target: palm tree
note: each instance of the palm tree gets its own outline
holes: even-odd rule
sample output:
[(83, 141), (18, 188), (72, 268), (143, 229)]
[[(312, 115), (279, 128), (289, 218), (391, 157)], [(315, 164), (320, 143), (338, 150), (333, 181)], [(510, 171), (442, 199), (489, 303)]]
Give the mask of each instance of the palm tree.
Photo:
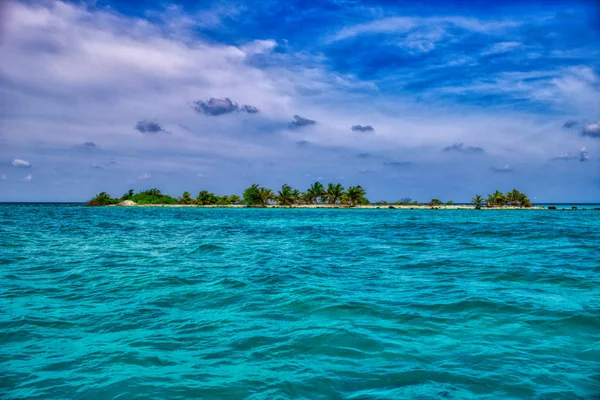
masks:
[(314, 182), (309, 188), (306, 192), (306, 193), (309, 197), (311, 202), (315, 204), (318, 204), (318, 200), (325, 194), (325, 191), (323, 185), (319, 182)]
[(328, 186), (325, 196), (329, 204), (336, 204), (336, 202), (342, 199), (344, 194), (344, 189), (342, 185), (338, 183), (336, 184), (329, 183)]
[(127, 200), (131, 199), (134, 195), (134, 191), (133, 189), (129, 189), (127, 193), (123, 195), (121, 199), (123, 200)]
[(290, 185), (284, 184), (281, 189), (282, 190), (279, 190), (277, 195), (274, 199), (281, 205), (290, 205), (294, 203), (294, 200), (293, 191)]
[(516, 189), (513, 189), (513, 190), (507, 193), (506, 196), (506, 203), (510, 204), (514, 206), (518, 205), (520, 199), (522, 194)]
[(478, 194), (470, 201), (475, 205), (476, 210), (477, 209), (480, 209), (484, 199), (483, 198), (483, 197)]
[(492, 194), (488, 195), (486, 202), (488, 207), (498, 206), (502, 206), (506, 204), (506, 198), (503, 194), (503, 193), (497, 190)]
[(196, 199), (196, 202), (200, 205), (207, 205), (214, 204), (214, 195), (211, 193), (205, 190), (201, 191), (200, 191)]
[(304, 204), (310, 204), (313, 202), (313, 198), (311, 194), (311, 193), (307, 192), (309, 191), (301, 193), (300, 197), (300, 201)]
[(347, 199), (349, 206), (353, 206), (360, 203), (361, 199), (363, 199), (366, 194), (366, 191), (359, 185), (357, 186), (352, 186), (347, 189), (346, 194)]
[(266, 205), (270, 202), (269, 201), (275, 197), (275, 195), (271, 189), (260, 187), (259, 189), (259, 193), (263, 204)]
[(187, 191), (185, 191), (182, 196), (182, 197), (179, 198), (179, 203), (182, 204), (192, 204), (194, 203), (194, 199), (191, 198), (191, 194)]
[(261, 187), (257, 184), (253, 184), (243, 192), (243, 200), (249, 205), (258, 205), (263, 204), (263, 199), (261, 193)]
[(302, 195), (302, 193), (297, 189), (293, 189), (291, 195), (293, 204), (297, 204), (300, 202)]

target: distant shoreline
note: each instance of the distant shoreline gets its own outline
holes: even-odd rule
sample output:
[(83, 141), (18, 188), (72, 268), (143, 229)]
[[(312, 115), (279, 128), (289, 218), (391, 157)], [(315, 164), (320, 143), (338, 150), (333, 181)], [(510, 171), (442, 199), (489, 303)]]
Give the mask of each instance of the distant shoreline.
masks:
[(486, 207), (476, 208), (472, 205), (445, 205), (439, 206), (417, 205), (358, 205), (354, 206), (342, 205), (316, 204), (294, 205), (278, 205), (252, 206), (243, 204), (237, 205), (195, 205), (173, 204), (113, 204), (104, 207), (140, 207), (193, 208), (251, 208), (262, 209), (266, 208), (289, 209), (398, 209), (421, 210), (507, 210), (545, 210), (548, 208), (541, 206), (524, 207), (508, 206)]

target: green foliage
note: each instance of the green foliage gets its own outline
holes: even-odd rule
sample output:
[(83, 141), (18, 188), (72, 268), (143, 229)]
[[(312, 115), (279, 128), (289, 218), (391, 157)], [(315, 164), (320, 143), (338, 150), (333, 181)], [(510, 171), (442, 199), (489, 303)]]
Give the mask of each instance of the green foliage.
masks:
[(237, 204), (241, 202), (243, 200), (237, 195), (230, 195), (229, 198), (229, 204)]
[(340, 201), (341, 201), (344, 195), (344, 189), (342, 185), (338, 183), (337, 184), (329, 183), (327, 189), (325, 193), (322, 197), (325, 199), (328, 204), (335, 204)]
[(447, 201), (446, 201), (445, 205), (453, 205), (454, 203), (454, 201), (453, 200), (449, 200)]
[(153, 188), (133, 195), (130, 199), (138, 204), (178, 204), (178, 200), (170, 196), (162, 194), (160, 190), (156, 188)]
[(430, 206), (441, 206), (443, 204), (442, 201), (436, 198), (432, 198), (428, 204)]
[(296, 200), (294, 196), (294, 190), (289, 186), (290, 185), (284, 184), (278, 192), (276, 196), (275, 195), (275, 200), (278, 204), (288, 206), (294, 204)]
[(127, 200), (131, 200), (133, 198), (134, 194), (134, 190), (132, 189), (131, 189), (121, 197), (121, 199), (122, 201)]
[(245, 203), (249, 205), (264, 205), (261, 189), (265, 189), (256, 184), (252, 184), (251, 186), (244, 191), (242, 196)]
[(360, 185), (356, 186), (352, 186), (348, 188), (345, 195), (347, 203), (352, 206), (359, 204), (364, 203), (366, 192)]
[(192, 198), (190, 193), (186, 191), (185, 191), (182, 196), (182, 197), (179, 198), (179, 204), (188, 205), (194, 204), (196, 203), (194, 199)]
[(484, 200), (483, 197), (478, 194), (471, 200), (471, 203), (475, 205), (476, 208), (480, 208)]
[(389, 205), (389, 202), (385, 201), (386, 200), (382, 200), (377, 202), (374, 204), (376, 205), (382, 206)]
[(312, 203), (314, 204), (318, 204), (320, 198), (321, 198), (325, 195), (325, 191), (323, 185), (319, 182), (314, 182), (309, 188), (306, 192), (307, 198), (309, 198)]
[(110, 197), (110, 195), (105, 192), (101, 192), (101, 193), (97, 195), (92, 199), (87, 202), (86, 205), (91, 206), (105, 206), (115, 204), (119, 202), (119, 199), (115, 199)]
[(205, 190), (201, 190), (203, 191), (200, 191), (196, 199), (196, 203), (199, 205), (213, 205), (217, 204), (218, 200), (218, 198), (216, 195)]

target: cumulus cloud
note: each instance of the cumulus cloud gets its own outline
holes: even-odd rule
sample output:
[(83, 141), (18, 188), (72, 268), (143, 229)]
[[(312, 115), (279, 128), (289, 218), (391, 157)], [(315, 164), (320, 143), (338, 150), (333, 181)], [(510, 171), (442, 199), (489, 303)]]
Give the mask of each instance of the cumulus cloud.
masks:
[(289, 124), (290, 127), (293, 128), (301, 127), (316, 124), (316, 122), (317, 121), (302, 117), (298, 115), (294, 115), (293, 119)]
[(579, 156), (579, 160), (580, 162), (584, 162), (588, 160), (589, 160), (589, 158), (587, 150), (585, 147), (583, 147), (580, 149)]
[(372, 126), (368, 125), (363, 126), (361, 125), (354, 125), (351, 127), (352, 131), (365, 132), (370, 132), (374, 131), (374, 128)]
[(158, 123), (154, 121), (148, 120), (142, 120), (137, 122), (135, 129), (144, 134), (153, 134), (161, 132), (164, 132), (164, 128)]
[(494, 166), (490, 169), (494, 172), (502, 173), (513, 172), (513, 170), (510, 166), (509, 164), (505, 164), (502, 166), (498, 167)]
[(145, 173), (140, 175), (135, 179), (140, 180), (146, 180), (151, 178), (152, 177), (150, 173)]
[(217, 116), (234, 112), (243, 112), (251, 114), (255, 114), (260, 111), (256, 107), (249, 105), (244, 105), (240, 106), (235, 102), (228, 98), (221, 99), (211, 98), (207, 101), (203, 101), (199, 100), (194, 102), (192, 108), (197, 112), (209, 116)]
[(578, 123), (578, 122), (574, 120), (568, 120), (563, 124), (563, 128), (568, 129), (569, 129), (579, 124)]
[(31, 167), (31, 163), (23, 159), (22, 159), (17, 158), (12, 161), (12, 165), (19, 168), (29, 168)]
[(240, 111), (245, 112), (251, 114), (255, 114), (259, 112), (258, 108), (255, 107), (250, 105), (244, 105), (240, 107)]
[(96, 163), (92, 163), (94, 164), (91, 164), (91, 168), (98, 169), (102, 169), (104, 168), (100, 165)]
[(481, 154), (485, 152), (483, 148), (474, 146), (465, 146), (464, 143), (455, 143), (451, 145), (444, 148), (443, 149), (444, 152), (456, 152), (468, 154)]
[(24, 178), (24, 179), (26, 182), (30, 182), (33, 178), (31, 174), (29, 174), (29, 175)]
[(91, 141), (86, 141), (88, 142), (84, 142), (83, 145), (85, 147), (94, 148), (98, 146), (93, 142)]
[(591, 137), (596, 138), (600, 138), (600, 124), (598, 123), (593, 123), (595, 124), (590, 124), (583, 127), (582, 131), (582, 135)]

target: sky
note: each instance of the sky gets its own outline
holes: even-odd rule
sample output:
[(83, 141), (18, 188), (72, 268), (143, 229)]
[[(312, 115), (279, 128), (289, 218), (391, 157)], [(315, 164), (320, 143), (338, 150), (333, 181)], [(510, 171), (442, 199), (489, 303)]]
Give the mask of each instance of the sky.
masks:
[(475, 195), (519, 188), (535, 202), (600, 202), (600, 5), (592, 1), (528, 1), (508, 2), (460, 1), (292, 0), (167, 2), (163, 1), (10, 1), (0, 2), (0, 201), (85, 201), (103, 190), (118, 197), (129, 189), (142, 190), (156, 187), (174, 196), (208, 190), (217, 194), (239, 194), (253, 182), (276, 189), (286, 183), (303, 190), (315, 181), (364, 186), (371, 201), (411, 198), (425, 202), (433, 197), (467, 203)]

